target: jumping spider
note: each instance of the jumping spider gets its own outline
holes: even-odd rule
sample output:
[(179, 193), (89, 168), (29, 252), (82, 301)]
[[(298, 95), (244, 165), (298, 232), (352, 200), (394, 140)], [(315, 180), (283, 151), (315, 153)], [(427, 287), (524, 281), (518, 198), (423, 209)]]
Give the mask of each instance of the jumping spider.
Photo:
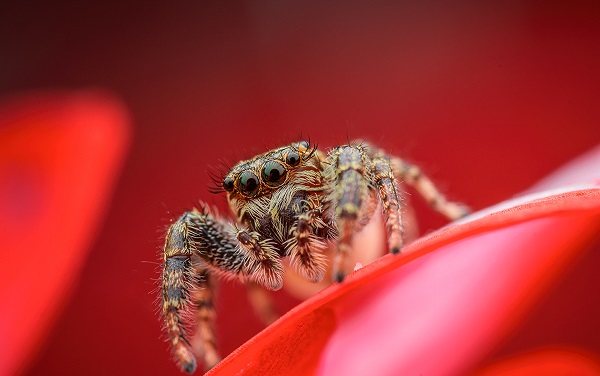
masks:
[[(341, 282), (351, 266), (346, 264), (354, 235), (368, 222), (379, 204), (385, 215), (390, 253), (399, 253), (403, 243), (403, 224), (399, 181), (413, 187), (433, 208), (452, 220), (467, 214), (466, 206), (447, 201), (419, 168), (362, 141), (335, 147), (327, 155), (304, 140), (272, 150), (237, 164), (220, 182), (221, 190), (226, 192), (229, 205), (236, 218), (234, 223), (221, 219), (204, 204), (185, 213), (169, 227), (164, 246), (162, 281), (162, 309), (166, 329), (177, 363), (189, 374), (196, 369), (195, 353), (202, 358), (207, 367), (212, 367), (220, 360), (216, 346), (214, 327), (215, 314), (213, 305), (214, 275), (232, 277), (273, 291), (282, 288), (284, 269), (283, 259), (287, 257), (292, 268), (309, 281), (318, 282), (324, 278), (328, 261), (322, 252), (328, 242), (337, 242), (337, 251), (333, 259), (333, 280)], [(186, 328), (186, 317), (195, 323), (196, 336), (192, 346)]]

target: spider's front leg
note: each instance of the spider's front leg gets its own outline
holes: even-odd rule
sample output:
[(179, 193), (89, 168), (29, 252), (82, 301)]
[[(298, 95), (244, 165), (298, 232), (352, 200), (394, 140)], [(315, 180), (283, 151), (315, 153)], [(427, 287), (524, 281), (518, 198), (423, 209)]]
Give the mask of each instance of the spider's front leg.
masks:
[(216, 313), (214, 305), (215, 285), (214, 274), (201, 263), (194, 265), (193, 287), (190, 292), (191, 304), (194, 314), (196, 325), (196, 330), (195, 335), (192, 341), (192, 346), (196, 355), (204, 359), (205, 367), (211, 368), (218, 363), (221, 359), (218, 352), (215, 331), (215, 327)]
[[(204, 358), (205, 365), (210, 368), (220, 360), (216, 346), (214, 327), (215, 314), (213, 306), (213, 287), (211, 274), (215, 272), (245, 279), (254, 277), (268, 267), (268, 272), (274, 274), (281, 268), (280, 275), (284, 272), (279, 260), (272, 260), (273, 254), (262, 252), (261, 243), (254, 240), (253, 235), (243, 230), (235, 232), (233, 226), (215, 217), (205, 209), (201, 211), (194, 209), (185, 213), (169, 228), (166, 238), (163, 255), (164, 263), (162, 277), (162, 310), (165, 322), (165, 326), (176, 360), (183, 370), (190, 373), (195, 371), (196, 363), (186, 326), (186, 319), (195, 316), (188, 313), (195, 313), (196, 353)], [(268, 283), (262, 280), (256, 281), (270, 288), (281, 286), (283, 275), (272, 277)]]
[(186, 327), (186, 319), (191, 316), (190, 311), (196, 309), (197, 341), (200, 345), (197, 351), (203, 355), (206, 367), (212, 367), (220, 360), (216, 347), (214, 331), (214, 312), (212, 299), (213, 293), (209, 269), (193, 265), (192, 259), (201, 253), (220, 269), (234, 275), (239, 274), (242, 268), (242, 257), (236, 251), (235, 242), (227, 232), (224, 225), (206, 212), (200, 212), (195, 209), (182, 215), (168, 230), (163, 253), (164, 263), (162, 277), (162, 308), (166, 330), (177, 362), (188, 374), (196, 370), (196, 361), (190, 343), (190, 339)]
[(374, 208), (368, 195), (373, 194), (372, 184), (374, 177), (373, 165), (364, 148), (359, 145), (338, 146), (330, 152), (325, 174), (330, 192), (327, 199), (329, 203), (333, 208), (339, 236), (337, 251), (333, 263), (334, 280), (340, 282), (345, 278), (345, 272), (348, 268), (347, 261), (354, 235), (364, 224), (365, 220), (370, 217)]

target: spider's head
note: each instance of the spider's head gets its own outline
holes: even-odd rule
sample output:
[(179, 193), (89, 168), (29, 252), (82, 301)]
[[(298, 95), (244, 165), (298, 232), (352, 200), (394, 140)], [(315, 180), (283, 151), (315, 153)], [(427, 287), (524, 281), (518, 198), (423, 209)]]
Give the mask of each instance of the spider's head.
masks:
[(227, 193), (229, 202), (247, 202), (260, 197), (271, 194), (281, 187), (294, 182), (294, 177), (298, 171), (304, 168), (317, 150), (306, 141), (301, 141), (272, 150), (248, 160), (239, 162), (222, 180), (222, 187)]

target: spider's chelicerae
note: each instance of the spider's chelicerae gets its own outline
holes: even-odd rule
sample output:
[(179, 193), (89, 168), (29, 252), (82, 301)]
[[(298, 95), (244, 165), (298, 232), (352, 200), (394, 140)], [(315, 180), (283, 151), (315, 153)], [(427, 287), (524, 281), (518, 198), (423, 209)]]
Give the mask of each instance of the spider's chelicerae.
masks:
[[(354, 235), (368, 222), (378, 207), (382, 207), (387, 228), (389, 251), (399, 253), (403, 244), (403, 231), (400, 182), (413, 187), (435, 209), (450, 219), (456, 219), (468, 213), (466, 206), (447, 201), (419, 168), (364, 142), (357, 142), (333, 148), (327, 155), (304, 141), (275, 149), (239, 163), (223, 177), (221, 184), (235, 218), (232, 223), (217, 216), (204, 205), (185, 213), (170, 226), (165, 240), (162, 279), (162, 309), (167, 334), (177, 362), (183, 370), (192, 373), (196, 367), (195, 353), (207, 367), (212, 367), (219, 361), (214, 332), (214, 275), (238, 278), (254, 287), (258, 285), (270, 290), (282, 288), (285, 257), (291, 267), (307, 280), (316, 283), (327, 277), (340, 283), (351, 266), (347, 262)], [(333, 277), (325, 276), (328, 261), (323, 252), (328, 242), (336, 242), (336, 251), (333, 260)], [(193, 342), (186, 329), (188, 319), (196, 328)]]

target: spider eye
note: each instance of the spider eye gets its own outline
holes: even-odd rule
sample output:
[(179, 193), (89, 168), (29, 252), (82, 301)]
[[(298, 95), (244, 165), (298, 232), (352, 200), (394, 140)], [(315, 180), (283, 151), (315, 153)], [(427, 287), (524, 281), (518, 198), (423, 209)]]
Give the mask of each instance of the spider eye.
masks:
[(226, 177), (223, 181), (222, 185), (223, 187), (226, 191), (231, 192), (234, 188), (234, 181), (230, 177)]
[(299, 147), (305, 149), (303, 150), (308, 150), (310, 146), (309, 142), (302, 140), (304, 141), (300, 141), (298, 144)]
[(240, 175), (238, 183), (239, 183), (239, 187), (240, 191), (246, 195), (250, 196), (254, 194), (258, 191), (259, 185), (259, 180), (257, 176), (253, 173), (249, 171), (245, 171)]
[(265, 181), (269, 185), (276, 185), (281, 182), (285, 179), (286, 171), (284, 166), (277, 162), (273, 161), (270, 161), (265, 164), (262, 172), (262, 176)]
[(297, 165), (300, 161), (300, 157), (298, 153), (293, 150), (292, 150), (287, 154), (286, 159), (286, 163), (291, 166), (293, 166)]

